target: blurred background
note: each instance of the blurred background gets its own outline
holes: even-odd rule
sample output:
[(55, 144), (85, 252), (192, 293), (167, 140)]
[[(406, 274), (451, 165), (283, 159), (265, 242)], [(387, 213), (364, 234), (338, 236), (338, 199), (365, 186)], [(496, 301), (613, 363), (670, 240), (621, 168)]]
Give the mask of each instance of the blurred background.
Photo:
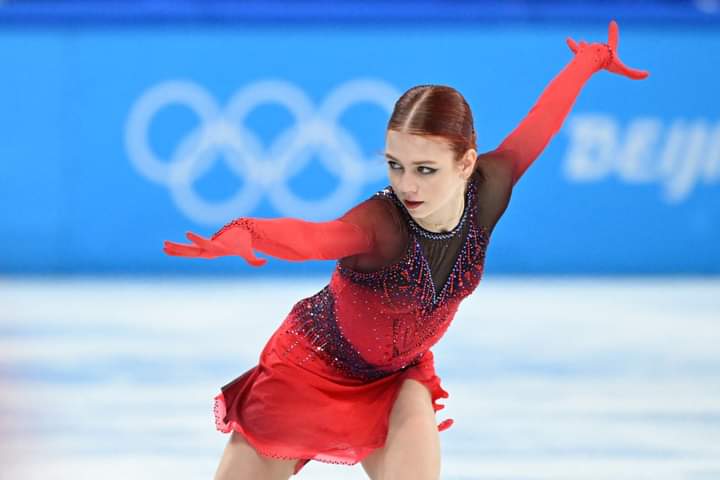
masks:
[[(452, 327), (434, 350), (437, 371), (450, 395), (437, 419), (454, 418), (456, 423), (442, 434), (443, 479), (720, 479), (720, 27), (720, 1), (346, 1), (40, 1), (0, 1), (0, 479), (212, 478), (228, 436), (215, 430), (211, 400), (220, 387), (255, 364), (263, 345), (296, 301), (324, 287), (334, 263), (270, 261), (258, 270), (236, 257), (208, 260), (168, 257), (161, 252), (164, 239), (184, 242), (188, 230), (207, 236), (237, 216), (333, 219), (387, 184), (383, 153), (385, 128), (396, 98), (413, 84), (448, 84), (460, 90), (473, 108), (480, 152), (493, 149), (523, 119), (547, 84), (573, 57), (564, 40), (606, 41), (609, 20), (617, 19), (620, 29), (619, 55), (628, 66), (651, 71), (648, 79), (636, 82), (601, 70), (587, 82), (560, 131), (515, 187), (509, 208), (493, 233), (482, 285), (461, 307)], [(362, 468), (309, 462), (298, 478), (366, 479)], [(324, 129), (322, 137), (308, 134), (308, 126)]]

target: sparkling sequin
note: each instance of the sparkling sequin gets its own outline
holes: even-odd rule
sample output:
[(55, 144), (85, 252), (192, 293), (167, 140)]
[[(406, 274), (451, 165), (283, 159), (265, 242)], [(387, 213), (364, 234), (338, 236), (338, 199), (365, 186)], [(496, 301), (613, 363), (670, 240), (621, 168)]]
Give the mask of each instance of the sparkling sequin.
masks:
[[(298, 362), (302, 364), (310, 359), (313, 354), (322, 358), (325, 362), (341, 371), (347, 376), (368, 381), (381, 378), (395, 372), (373, 364), (365, 360), (359, 351), (344, 336), (335, 315), (334, 304), (334, 297), (327, 286), (311, 297), (306, 298), (295, 304), (289, 316), (290, 320), (286, 333), (290, 333), (302, 338), (311, 346), (312, 351)], [(292, 350), (300, 343), (300, 338), (286, 348), (285, 355)], [(412, 362), (419, 361), (421, 354)]]
[[(293, 309), (287, 331), (298, 336), (298, 340), (286, 348), (287, 355), (301, 340), (312, 347), (300, 364), (316, 355), (348, 376), (369, 381), (388, 375), (418, 362), (425, 352), (440, 339), (447, 329), (461, 301), (477, 287), (482, 276), (485, 253), (489, 240), (489, 231), (476, 223), (476, 187), (472, 182), (468, 187), (464, 212), (458, 225), (450, 232), (437, 234), (425, 230), (414, 222), (390, 187), (375, 193), (391, 198), (402, 211), (411, 227), (411, 240), (403, 257), (395, 263), (373, 272), (361, 272), (350, 269), (338, 262), (329, 285), (316, 294), (297, 303)], [(458, 253), (453, 267), (441, 289), (436, 292), (429, 263), (424, 255), (418, 236), (428, 235), (432, 238), (449, 238), (461, 232), (468, 221), (467, 235)]]
[(217, 239), (222, 233), (231, 228), (237, 226), (244, 228), (251, 232), (252, 234), (257, 235), (257, 233), (253, 228), (253, 222), (251, 218), (240, 217), (232, 220), (224, 225), (211, 236), (211, 240)]

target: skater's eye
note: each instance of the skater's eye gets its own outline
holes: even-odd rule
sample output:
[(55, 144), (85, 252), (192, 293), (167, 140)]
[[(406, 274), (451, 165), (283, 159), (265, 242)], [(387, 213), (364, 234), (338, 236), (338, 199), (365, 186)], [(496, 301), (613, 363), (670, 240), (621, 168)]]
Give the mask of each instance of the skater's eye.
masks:
[[(423, 175), (430, 175), (436, 172), (438, 168), (432, 168), (423, 166), (419, 166), (418, 168), (418, 172), (419, 172)], [(388, 165), (390, 166), (390, 170), (402, 170), (402, 166), (401, 166), (397, 163), (389, 160)]]
[(434, 173), (437, 172), (437, 168), (423, 167), (418, 167), (418, 171), (422, 168), (426, 169), (425, 170), (424, 172), (419, 172), (422, 173), (424, 175), (429, 175)]

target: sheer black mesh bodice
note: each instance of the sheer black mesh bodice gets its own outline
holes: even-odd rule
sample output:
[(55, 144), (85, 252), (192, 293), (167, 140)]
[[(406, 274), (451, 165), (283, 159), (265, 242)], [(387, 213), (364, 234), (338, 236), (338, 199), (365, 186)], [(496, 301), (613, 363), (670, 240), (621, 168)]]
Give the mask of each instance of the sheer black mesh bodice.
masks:
[[(374, 248), (371, 252), (355, 255), (341, 259), (341, 265), (362, 272), (376, 271), (400, 260), (409, 248), (411, 235), (418, 239), (432, 274), (433, 282), (437, 291), (441, 290), (452, 269), (460, 249), (468, 233), (469, 224), (466, 220), (449, 232), (441, 233), (427, 231), (414, 222), (405, 208), (389, 196), (376, 195), (358, 205), (343, 216), (342, 220), (357, 224), (366, 231), (371, 231), (375, 237)], [(512, 174), (513, 164), (505, 159), (486, 154), (478, 156), (477, 167), (469, 181), (474, 183), (475, 219), (476, 224), (492, 231), (508, 205), (512, 188)], [(468, 215), (469, 205), (466, 205), (464, 215)]]

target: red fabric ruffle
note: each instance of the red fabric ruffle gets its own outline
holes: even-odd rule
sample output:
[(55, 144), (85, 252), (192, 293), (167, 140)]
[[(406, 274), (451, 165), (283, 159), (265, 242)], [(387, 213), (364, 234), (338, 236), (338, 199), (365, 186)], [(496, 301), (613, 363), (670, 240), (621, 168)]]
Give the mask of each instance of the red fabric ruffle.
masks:
[[(414, 379), (429, 388), (435, 413), (446, 406), (437, 401), (448, 396), (435, 372), (433, 354), (429, 349), (419, 363), (381, 379), (364, 383), (355, 379), (349, 379), (330, 367), (316, 355), (311, 346), (295, 336), (278, 329), (264, 348), (258, 364), (224, 386), (214, 398), (214, 413), (216, 428), (222, 433), (239, 432), (261, 455), (281, 459), (298, 459), (293, 474), (298, 473), (308, 461), (313, 460), (329, 463), (354, 465), (385, 444), (391, 411), (402, 384), (406, 379)], [(438, 431), (444, 431), (453, 424), (453, 419), (446, 419), (437, 425)]]

